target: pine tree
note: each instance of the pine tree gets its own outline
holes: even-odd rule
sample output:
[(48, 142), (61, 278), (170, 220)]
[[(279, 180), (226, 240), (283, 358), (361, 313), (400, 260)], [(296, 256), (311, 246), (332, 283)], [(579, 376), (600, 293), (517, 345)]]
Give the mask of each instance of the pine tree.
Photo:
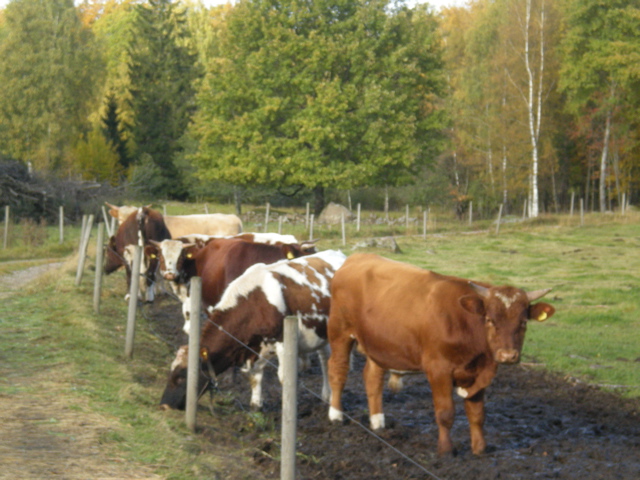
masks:
[(174, 162), (177, 153), (181, 151), (180, 141), (195, 110), (194, 95), (195, 91), (194, 82), (198, 76), (197, 55), (188, 49), (188, 31), (186, 26), (185, 13), (178, 5), (167, 0), (150, 0), (148, 4), (136, 5), (137, 15), (134, 24), (134, 42), (131, 48), (129, 68), (131, 108), (134, 116), (131, 132), (136, 149), (136, 158), (149, 157), (162, 173), (162, 178), (158, 179), (158, 194), (181, 198), (184, 194), (180, 180), (181, 176)]
[(129, 167), (131, 161), (123, 133), (123, 127), (118, 112), (117, 100), (113, 94), (109, 94), (106, 98), (106, 110), (102, 120), (102, 132), (105, 138), (111, 145), (118, 156), (118, 160), (124, 171)]

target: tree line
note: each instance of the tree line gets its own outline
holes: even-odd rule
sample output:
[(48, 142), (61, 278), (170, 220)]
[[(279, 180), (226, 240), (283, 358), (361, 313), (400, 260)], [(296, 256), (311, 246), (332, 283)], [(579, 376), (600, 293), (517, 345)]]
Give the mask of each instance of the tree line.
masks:
[(194, 0), (87, 0), (76, 6), (72, 0), (12, 0), (0, 13), (0, 154), (51, 174), (130, 186), (142, 195), (185, 200), (199, 198), (247, 200), (259, 195), (312, 199), (316, 213), (339, 191), (390, 190), (404, 202), (453, 205), (462, 213), (469, 200), (489, 211), (502, 204), (507, 212), (526, 206), (529, 216), (561, 210), (572, 194), (584, 198), (592, 210), (607, 211), (637, 197), (639, 184), (638, 113), (640, 101), (640, 6), (629, 0), (474, 0), (464, 7), (435, 11), (426, 3), (410, 8), (401, 0), (238, 0), (237, 4), (208, 8)]

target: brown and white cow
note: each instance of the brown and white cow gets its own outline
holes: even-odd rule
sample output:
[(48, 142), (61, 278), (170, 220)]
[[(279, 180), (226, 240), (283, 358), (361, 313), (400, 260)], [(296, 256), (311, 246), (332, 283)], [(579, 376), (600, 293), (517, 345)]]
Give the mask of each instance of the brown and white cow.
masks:
[[(141, 207), (134, 212), (130, 214), (124, 222), (119, 226), (117, 231), (109, 240), (106, 251), (104, 271), (107, 275), (123, 267), (126, 271), (128, 289), (131, 279), (131, 250), (126, 254), (127, 245), (144, 245), (152, 240), (159, 241), (170, 238), (170, 233), (166, 226), (160, 213), (147, 207)], [(147, 293), (147, 299), (153, 296), (153, 287), (155, 280), (155, 271), (152, 267), (148, 270), (142, 269), (144, 280), (141, 284), (141, 292)]]
[(287, 257), (292, 258), (299, 256), (298, 252), (305, 254), (315, 253), (315, 242), (303, 242), (299, 244), (297, 239), (292, 235), (283, 235), (272, 233), (244, 233), (238, 235), (225, 237), (198, 235), (189, 235), (173, 240), (165, 240), (161, 242), (151, 242), (152, 246), (145, 249), (145, 256), (151, 260), (157, 259), (159, 266), (159, 273), (169, 284), (171, 288), (181, 301), (186, 302), (188, 295), (188, 285), (191, 278), (198, 274), (196, 255), (211, 242), (220, 243), (221, 238), (243, 240), (250, 243), (262, 243), (282, 247), (282, 251), (285, 256), (279, 257), (272, 261)]
[(482, 429), (484, 421), (484, 391), (495, 376), (498, 364), (518, 363), (528, 319), (542, 321), (554, 314), (554, 308), (546, 303), (530, 303), (546, 294), (550, 289), (528, 293), (512, 286), (479, 285), (464, 279), (443, 275), (370, 254), (354, 254), (348, 258), (332, 282), (332, 305), (328, 328), (331, 356), (329, 362), (329, 379), (332, 392), (329, 419), (340, 422), (343, 417), (341, 398), (349, 366), (349, 355), (355, 341), (366, 358), (364, 373), (371, 427), (375, 429), (384, 428), (382, 405), (383, 378), (385, 371), (406, 372), (424, 372), (430, 382), (439, 434), (438, 451), (442, 454), (453, 451), (450, 433), (454, 418), (453, 390), (462, 396), (470, 427), (472, 451), (476, 454), (482, 453), (486, 446)]
[[(251, 406), (257, 408), (262, 406), (261, 388), (263, 369), (273, 352), (280, 358), (283, 352), (282, 338), (284, 316), (300, 314), (299, 354), (304, 355), (317, 350), (321, 359), (324, 381), (322, 395), (327, 400), (329, 393), (326, 375), (326, 326), (330, 304), (330, 283), (335, 272), (347, 257), (340, 251), (329, 250), (292, 260), (285, 260), (267, 265), (261, 263), (253, 266), (229, 285), (218, 304), (207, 309), (208, 320), (203, 328), (201, 339), (202, 372), (209, 372), (209, 365), (218, 376), (232, 366), (244, 364), (250, 377), (252, 389)], [(160, 403), (166, 407), (184, 408), (186, 393), (187, 346), (182, 346), (176, 358)], [(282, 382), (282, 373), (279, 367), (278, 374)], [(260, 352), (259, 358), (253, 352)]]

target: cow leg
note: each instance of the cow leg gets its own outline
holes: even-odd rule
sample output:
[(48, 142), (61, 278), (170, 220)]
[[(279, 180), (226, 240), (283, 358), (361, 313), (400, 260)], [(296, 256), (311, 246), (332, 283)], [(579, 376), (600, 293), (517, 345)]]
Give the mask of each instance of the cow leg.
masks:
[(328, 362), (328, 371), (329, 383), (331, 391), (331, 399), (329, 413), (329, 420), (336, 421), (342, 422), (343, 418), (343, 413), (341, 401), (342, 392), (346, 383), (347, 376), (349, 369), (349, 360), (350, 354), (354, 341), (354, 339), (347, 335), (342, 335), (340, 338), (330, 339), (331, 353)]
[(322, 387), (322, 399), (327, 403), (330, 399), (330, 390), (328, 378), (328, 359), (330, 354), (330, 350), (328, 344), (317, 350), (318, 355), (322, 373), (323, 380)]
[[(455, 412), (454, 404), (452, 396), (453, 392), (453, 382), (451, 376), (450, 371), (446, 371), (438, 374), (431, 373), (427, 375), (431, 386), (435, 412), (436, 422), (438, 426), (439, 433), (438, 442), (438, 453), (441, 455), (451, 453), (453, 449), (450, 435), (450, 431), (454, 422)], [(430, 369), (429, 372), (438, 371), (435, 369)]]
[(470, 428), (471, 444), (473, 453), (478, 455), (484, 452), (486, 445), (483, 433), (483, 428), (485, 415), (484, 410), (484, 389), (474, 396), (464, 400), (464, 405)]
[(262, 397), (262, 383), (264, 368), (268, 361), (269, 360), (260, 355), (255, 361), (248, 360), (242, 370), (246, 373), (249, 378), (251, 394), (250, 406), (252, 410), (261, 410), (263, 402)]
[(368, 400), (370, 423), (372, 429), (377, 430), (385, 428), (385, 420), (382, 408), (382, 398), (384, 382), (384, 377), (385, 371), (368, 357), (363, 372), (364, 381)]

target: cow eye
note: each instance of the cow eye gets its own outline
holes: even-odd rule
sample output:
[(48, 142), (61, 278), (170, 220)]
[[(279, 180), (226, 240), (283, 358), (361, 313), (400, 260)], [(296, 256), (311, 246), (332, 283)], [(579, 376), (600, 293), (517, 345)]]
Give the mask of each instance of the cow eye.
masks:
[(488, 317), (486, 317), (486, 324), (491, 326), (494, 327), (495, 327), (495, 322), (492, 318)]

